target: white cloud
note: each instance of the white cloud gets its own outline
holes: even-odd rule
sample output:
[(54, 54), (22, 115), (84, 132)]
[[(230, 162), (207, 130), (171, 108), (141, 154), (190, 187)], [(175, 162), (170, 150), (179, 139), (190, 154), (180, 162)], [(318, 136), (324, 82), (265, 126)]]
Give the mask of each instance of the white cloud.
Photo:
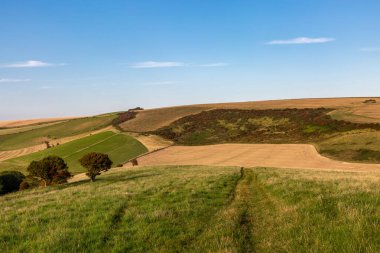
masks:
[(30, 61), (19, 62), (5, 65), (2, 67), (11, 68), (31, 68), (42, 67), (57, 66), (61, 66), (66, 64), (59, 64), (49, 63), (41, 61), (33, 60), (28, 60)]
[(22, 79), (6, 78), (0, 78), (0, 83), (13, 83), (24, 82), (28, 82), (32, 80), (28, 79)]
[(295, 38), (286, 40), (274, 40), (267, 43), (267, 44), (272, 45), (279, 45), (298, 44), (309, 44), (326, 43), (331, 42), (336, 40), (333, 38), (327, 38), (323, 37), (319, 38), (298, 37), (299, 38)]
[(370, 48), (360, 48), (359, 50), (363, 52), (380, 52), (380, 48), (378, 47), (372, 47)]
[(219, 63), (215, 63), (203, 64), (197, 65), (200, 67), (219, 67), (228, 66), (229, 64), (221, 62), (217, 62)]
[(180, 67), (185, 66), (185, 64), (181, 62), (165, 62), (149, 61), (145, 61), (147, 62), (142, 62), (134, 63), (129, 66), (132, 68), (165, 68), (176, 67)]

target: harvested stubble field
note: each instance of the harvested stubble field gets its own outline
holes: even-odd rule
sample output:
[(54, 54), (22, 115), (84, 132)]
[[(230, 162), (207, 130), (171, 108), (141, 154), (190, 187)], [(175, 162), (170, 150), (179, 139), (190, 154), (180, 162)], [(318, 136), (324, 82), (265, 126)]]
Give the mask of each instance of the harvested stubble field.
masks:
[(380, 164), (374, 164), (352, 163), (337, 161), (321, 156), (316, 150), (314, 146), (306, 144), (219, 144), (217, 145), (193, 146), (173, 146), (157, 152), (149, 154), (138, 159), (139, 164), (143, 166), (154, 165), (201, 165), (234, 166), (254, 167), (258, 166), (263, 167), (298, 168), (332, 170), (360, 171), (367, 172), (380, 172)]
[(0, 128), (8, 128), (19, 127), (29, 125), (35, 125), (42, 124), (50, 122), (55, 122), (67, 120), (77, 118), (79, 117), (62, 117), (60, 118), (45, 118), (37, 119), (17, 120), (0, 120)]
[(106, 251), (121, 252), (301, 252), (380, 252), (379, 228), (380, 220), (379, 184), (380, 174), (375, 172), (363, 173), (309, 170), (262, 168), (217, 167), (199, 166), (156, 166), (111, 171), (100, 176), (95, 183), (84, 181), (41, 189), (29, 190), (0, 197), (0, 248), (5, 252), (102, 252)]

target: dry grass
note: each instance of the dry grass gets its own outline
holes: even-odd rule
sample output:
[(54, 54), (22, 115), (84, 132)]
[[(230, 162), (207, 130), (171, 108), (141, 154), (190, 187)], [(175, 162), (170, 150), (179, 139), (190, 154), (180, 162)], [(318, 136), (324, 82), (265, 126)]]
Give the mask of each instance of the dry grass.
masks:
[(350, 163), (337, 161), (321, 156), (316, 150), (314, 146), (306, 144), (222, 144), (218, 145), (198, 146), (173, 146), (157, 152), (149, 154), (138, 159), (139, 165), (207, 165), (230, 166), (235, 166), (254, 167), (259, 166), (268, 167), (291, 168), (323, 169), (328, 170), (361, 171), (380, 171), (380, 164), (372, 164)]
[(160, 149), (173, 145), (173, 142), (165, 139), (159, 136), (148, 134), (150, 135), (135, 133), (127, 133), (132, 136), (139, 141), (150, 151), (152, 151)]
[(14, 127), (18, 127), (22, 126), (38, 124), (50, 122), (61, 121), (71, 119), (80, 118), (78, 117), (63, 117), (59, 118), (47, 118), (37, 119), (19, 120), (0, 120), (0, 127), (9, 128)]
[(125, 122), (120, 125), (121, 128), (127, 131), (136, 132), (146, 132), (155, 130), (164, 126), (168, 125), (174, 121), (188, 115), (195, 114), (207, 109), (207, 107), (189, 106), (179, 106), (181, 107), (176, 107), (153, 109), (149, 110), (139, 111), (135, 119), (130, 120)]

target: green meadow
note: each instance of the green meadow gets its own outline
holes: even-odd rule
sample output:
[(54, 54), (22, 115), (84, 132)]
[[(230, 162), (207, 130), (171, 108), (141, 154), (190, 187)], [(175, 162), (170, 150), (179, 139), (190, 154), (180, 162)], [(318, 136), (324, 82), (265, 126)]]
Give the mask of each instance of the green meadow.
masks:
[(108, 154), (113, 162), (113, 166), (127, 161), (132, 158), (144, 153), (148, 151), (146, 147), (134, 138), (122, 133), (116, 133), (108, 131), (96, 134), (76, 140), (38, 152), (23, 156), (0, 162), (0, 170), (17, 170), (26, 173), (26, 169), (30, 162), (34, 160), (39, 160), (47, 156), (52, 155), (60, 156), (65, 160), (69, 167), (69, 171), (74, 174), (84, 172), (84, 168), (81, 167), (78, 161), (82, 156), (90, 152), (99, 152)]
[(380, 252), (380, 230), (380, 174), (265, 168), (210, 167), (204, 166), (159, 166), (161, 167), (115, 168), (97, 178), (96, 182), (83, 181), (64, 185), (23, 191), (0, 197), (0, 248), (5, 252), (191, 252)]

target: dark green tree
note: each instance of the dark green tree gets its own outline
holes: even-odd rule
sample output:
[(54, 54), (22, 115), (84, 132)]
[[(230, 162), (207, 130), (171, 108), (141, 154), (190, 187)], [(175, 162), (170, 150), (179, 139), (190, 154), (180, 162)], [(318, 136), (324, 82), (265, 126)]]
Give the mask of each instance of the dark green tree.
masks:
[(92, 152), (83, 156), (79, 161), (81, 165), (87, 169), (87, 171), (86, 175), (90, 178), (92, 182), (94, 182), (96, 176), (101, 174), (102, 171), (107, 171), (111, 168), (112, 162), (107, 154), (98, 153), (94, 152)]
[(30, 175), (30, 176), (38, 178), (44, 182), (45, 186), (49, 185), (56, 184), (66, 183), (68, 178), (72, 176), (68, 170), (68, 166), (63, 159), (57, 156), (48, 156), (39, 161), (32, 161), (27, 169)]
[(21, 172), (15, 171), (3, 171), (5, 172), (0, 172), (0, 195), (16, 191), (18, 190), (21, 183), (24, 179), (25, 177)]

